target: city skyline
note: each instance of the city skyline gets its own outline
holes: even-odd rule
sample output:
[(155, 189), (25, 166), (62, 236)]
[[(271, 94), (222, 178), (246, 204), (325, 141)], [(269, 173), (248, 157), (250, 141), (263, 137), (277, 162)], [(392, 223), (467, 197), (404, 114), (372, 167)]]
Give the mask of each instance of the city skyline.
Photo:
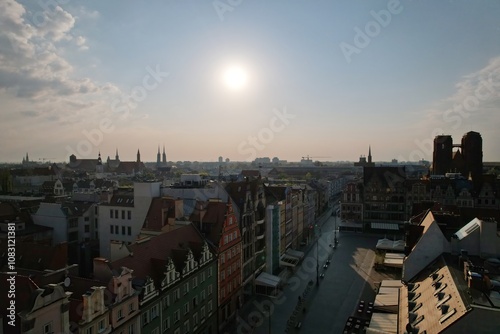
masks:
[(258, 157), (278, 157), (283, 160), (298, 161), (305, 156), (322, 161), (356, 161), (371, 148), (374, 161), (405, 161), (432, 160), (432, 143), (436, 135), (451, 135), (457, 142), (468, 131), (477, 131), (483, 138), (483, 161), (500, 161), (500, 134), (495, 128), (500, 122), (500, 42), (500, 3), (455, 1), (428, 4), (408, 1), (338, 2), (328, 3), (244, 1), (216, 1), (201, 3), (195, 1), (131, 3), (88, 1), (84, 3), (60, 1), (48, 4), (9, 0), (0, 3), (0, 94), (2, 121), (0, 127), (0, 161), (19, 163), (28, 151), (33, 160), (67, 161), (71, 153), (82, 159), (95, 159), (100, 151), (104, 160), (118, 149), (122, 160), (134, 160), (137, 149), (141, 149), (141, 161), (155, 161), (158, 145), (165, 146), (168, 161), (216, 161), (219, 156), (235, 161), (251, 161)]

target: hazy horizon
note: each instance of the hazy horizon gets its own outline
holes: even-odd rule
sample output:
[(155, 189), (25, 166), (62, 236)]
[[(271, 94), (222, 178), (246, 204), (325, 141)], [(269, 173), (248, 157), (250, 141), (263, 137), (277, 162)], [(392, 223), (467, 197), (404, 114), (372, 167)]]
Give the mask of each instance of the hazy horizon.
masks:
[(235, 161), (251, 161), (257, 157), (278, 157), (283, 160), (298, 161), (305, 156), (322, 161), (356, 161), (371, 148), (374, 161), (405, 161), (432, 160), (432, 140), (438, 134), (448, 134), (457, 145), (465, 133), (475, 130), (483, 136), (483, 161), (500, 161), (500, 134), (497, 130), (500, 116), (500, 2), (443, 1), (430, 3), (407, 1), (337, 1), (333, 2), (277, 1), (151, 1), (146, 3), (109, 1), (69, 1), (40, 2), (5, 0), (0, 3), (0, 96), (2, 121), (0, 127), (0, 162), (20, 162), (27, 151), (32, 160), (67, 161), (73, 152), (79, 158), (114, 157), (118, 147), (121, 160), (134, 161), (139, 148), (142, 161), (155, 161), (158, 147), (165, 148), (168, 161), (216, 161), (219, 156)]

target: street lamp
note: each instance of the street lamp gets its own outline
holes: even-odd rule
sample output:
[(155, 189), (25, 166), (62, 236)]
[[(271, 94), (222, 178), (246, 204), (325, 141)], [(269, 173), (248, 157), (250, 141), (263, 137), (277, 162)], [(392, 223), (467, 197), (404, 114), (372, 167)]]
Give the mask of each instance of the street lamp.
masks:
[(334, 244), (335, 246), (338, 242), (337, 237), (336, 231), (337, 233), (337, 216), (335, 216), (334, 219)]
[(268, 333), (271, 334), (271, 307), (268, 305), (264, 305), (264, 309), (267, 311), (268, 311), (269, 320), (268, 325), (269, 323), (269, 328)]
[(319, 230), (319, 235), (316, 243), (317, 245), (316, 249), (317, 265), (317, 278), (316, 285), (319, 286), (319, 246), (319, 239), (321, 236), (321, 227)]

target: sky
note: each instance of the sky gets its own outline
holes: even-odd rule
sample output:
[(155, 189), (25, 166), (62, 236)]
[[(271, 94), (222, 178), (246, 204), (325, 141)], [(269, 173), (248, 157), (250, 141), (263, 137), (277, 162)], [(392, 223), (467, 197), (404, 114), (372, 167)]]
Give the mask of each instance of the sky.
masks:
[(482, 134), (484, 161), (500, 161), (500, 30), (500, 1), (376, 1), (232, 0), (210, 1), (181, 0), (159, 1), (90, 1), (62, 0), (41, 1), (2, 0), (0, 6), (0, 162), (20, 162), (27, 152), (33, 161), (67, 161), (72, 153), (79, 158), (114, 157), (117, 148), (121, 160), (134, 160), (139, 148), (142, 161), (155, 161), (158, 148), (165, 146), (168, 161), (216, 161), (219, 156), (235, 161), (250, 161), (258, 157), (278, 157), (283, 160), (298, 161), (305, 156), (322, 161), (356, 161), (371, 148), (374, 161), (403, 161), (432, 160), (432, 140), (438, 134), (452, 135), (456, 144), (466, 132), (475, 131)]

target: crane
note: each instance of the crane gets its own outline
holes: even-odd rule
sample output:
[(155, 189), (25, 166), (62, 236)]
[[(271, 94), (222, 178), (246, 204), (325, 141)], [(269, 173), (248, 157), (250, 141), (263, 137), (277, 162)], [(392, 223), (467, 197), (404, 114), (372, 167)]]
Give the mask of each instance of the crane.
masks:
[(310, 160), (311, 158), (314, 159), (331, 158), (332, 157), (312, 157), (308, 155), (305, 157), (303, 155), (302, 159), (305, 160)]

